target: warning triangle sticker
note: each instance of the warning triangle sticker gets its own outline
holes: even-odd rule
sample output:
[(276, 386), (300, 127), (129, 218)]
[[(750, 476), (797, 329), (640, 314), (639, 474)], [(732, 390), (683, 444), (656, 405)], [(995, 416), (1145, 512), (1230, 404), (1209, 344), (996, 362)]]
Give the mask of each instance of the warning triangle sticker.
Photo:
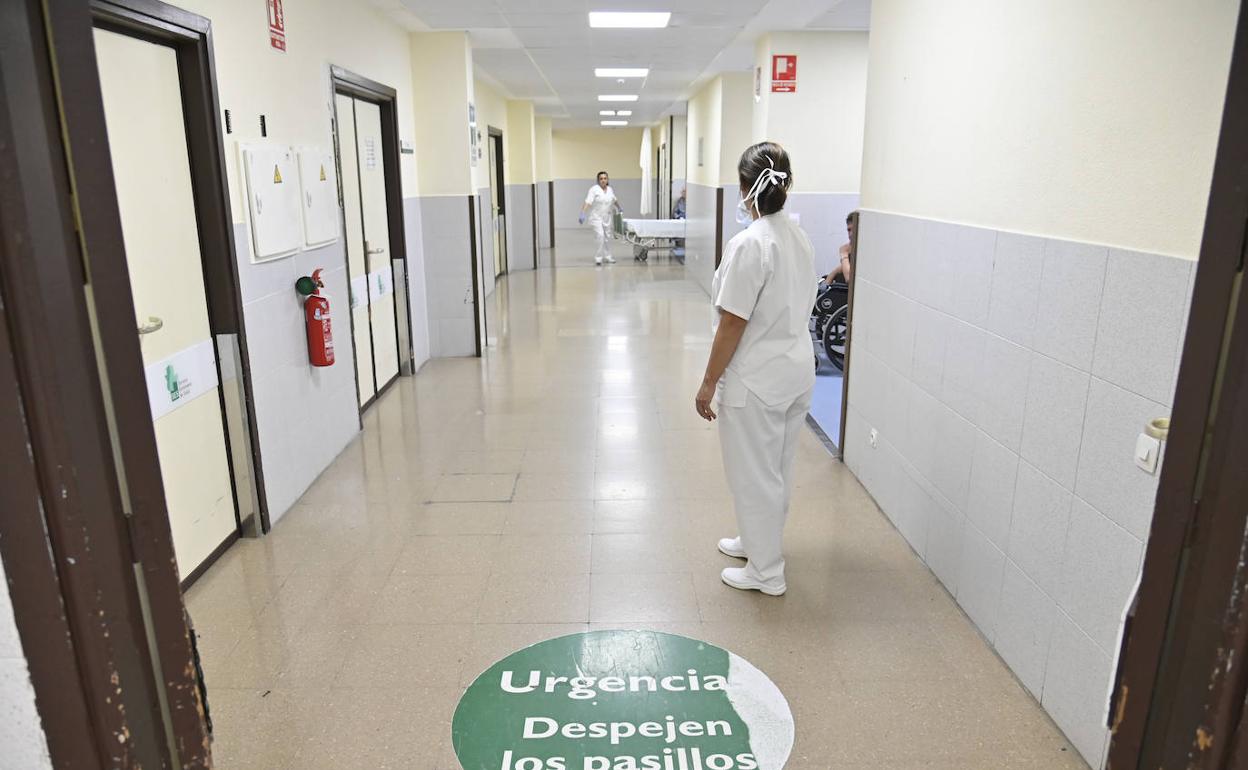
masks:
[(283, 182), (279, 167), (275, 164), (274, 171), (274, 175), (273, 184), (279, 184)]
[(325, 169), (323, 163), (320, 167), (320, 181), (327, 181)]

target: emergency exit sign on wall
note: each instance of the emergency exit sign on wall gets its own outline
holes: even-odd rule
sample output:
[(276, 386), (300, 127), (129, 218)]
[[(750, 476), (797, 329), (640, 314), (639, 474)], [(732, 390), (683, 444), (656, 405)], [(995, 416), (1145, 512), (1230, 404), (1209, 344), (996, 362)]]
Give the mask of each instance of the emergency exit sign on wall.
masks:
[(797, 55), (772, 55), (772, 93), (795, 93), (797, 88)]
[(281, 51), (286, 51), (286, 40), (283, 5), (283, 0), (267, 0), (268, 12), (268, 25), (271, 47)]

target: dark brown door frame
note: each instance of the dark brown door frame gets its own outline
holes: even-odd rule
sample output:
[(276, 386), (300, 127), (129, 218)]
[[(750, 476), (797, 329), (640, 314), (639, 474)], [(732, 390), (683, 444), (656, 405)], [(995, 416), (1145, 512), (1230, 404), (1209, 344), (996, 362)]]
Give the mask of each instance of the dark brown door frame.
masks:
[(555, 237), (556, 230), (555, 221), (554, 205), (555, 187), (554, 180), (548, 180), (548, 210), (549, 226), (552, 254), (552, 262), (551, 267), (554, 267), (555, 255), (554, 257)]
[(540, 251), (540, 240), (538, 226), (538, 206), (537, 185), (535, 181), (531, 186), (532, 224), (533, 258), (534, 258), (533, 267), (535, 271), (538, 266)]
[(844, 457), (849, 394), (851, 364), (854, 293), (858, 231), (860, 219), (859, 212), (854, 210), (849, 216), (853, 226), (853, 236), (850, 243), (850, 274), (847, 278), (848, 290), (847, 294), (846, 333), (844, 357), (842, 365), (842, 398), (839, 430), (836, 442), (836, 452), (838, 457)]
[[(211, 764), (207, 732), (195, 679), (150, 416), (145, 398), (106, 399), (104, 393), (146, 393), (130, 295), (124, 259), (94, 55), (92, 8), (71, 0), (19, 0), (0, 4), (0, 71), (5, 72), (0, 102), (0, 291), (4, 293), (0, 373), (0, 417), (9, 429), (0, 432), (4, 463), (4, 515), (0, 517), (0, 554), (8, 574), (17, 623), (54, 766), (71, 768), (156, 767), (204, 768)], [(144, 622), (144, 595), (154, 624), (150, 634)]]
[[(225, 163), (225, 154), (217, 95), (212, 30), (209, 20), (155, 0), (90, 0), (93, 26), (173, 48), (181, 79), (190, 169), (204, 271), (204, 286), (214, 347), (222, 335), (233, 335), (239, 343), (247, 420), (252, 427), (249, 447), (260, 508), (260, 531), (269, 532), (270, 523), (257, 425)], [(88, 200), (108, 195), (114, 206), (87, 206), (81, 215), (93, 260), (101, 265), (99, 281), (106, 298), (96, 301), (103, 327), (106, 313), (114, 322), (133, 312), (119, 217), (116, 211), (110, 154), (75, 152), (72, 165)], [(89, 48), (70, 50), (58, 45), (56, 55), (65, 62), (60, 75), (64, 89), (76, 97), (63, 105), (71, 144), (98, 149), (92, 138), (105, 135), (93, 43)], [(182, 581), (185, 588), (196, 582), (239, 536), (247, 522), (239, 521), (235, 532)], [(133, 336), (127, 326), (101, 328), (101, 344), (106, 352), (128, 348), (125, 337)], [(143, 403), (133, 400), (117, 406), (118, 420), (126, 425), (141, 418), (151, 421)], [(74, 25), (67, 25), (63, 33), (71, 46), (80, 45)], [(131, 491), (150, 496), (159, 492), (163, 508), (163, 487), (146, 486)], [(236, 502), (251, 492), (238, 489), (231, 462), (231, 483)], [(95, 100), (76, 96), (94, 90)], [(100, 121), (97, 125), (94, 104), (100, 104)], [(231, 437), (226, 430), (227, 454)], [(220, 410), (225, 414), (224, 391)]]
[(510, 225), (506, 204), (506, 199), (504, 141), (504, 135), (502, 131), (491, 126), (488, 129), (488, 141), (496, 143), (493, 148), (497, 156), (497, 168), (491, 168), (491, 186), (498, 186), (499, 214), (504, 218), (504, 230), (500, 237), (500, 245), (503, 251), (503, 271), (494, 277), (497, 278), (510, 273), (510, 256), (506, 247), (508, 229)]
[[(381, 109), (382, 143), (382, 158), (386, 184), (386, 200), (391, 259), (401, 259), (404, 265), (404, 297), (410, 299), (410, 273), (407, 255), (401, 180), (401, 150), (398, 128), (398, 110), (397, 93), (395, 89), (338, 66), (331, 66), (331, 105), (335, 104), (332, 95), (342, 94), (375, 104)], [(387, 383), (375, 383), (375, 395), (360, 406), (361, 427), (363, 413), (402, 376), (403, 351), (398, 347), (403, 335), (396, 334), (396, 348), (400, 362), (399, 373)], [(411, 306), (404, 309), (404, 316), (407, 320), (408, 360), (413, 360)], [(342, 194), (342, 187), (345, 183), (339, 166), (338, 173), (340, 211), (345, 200)], [(336, 110), (332, 110), (335, 127), (335, 145), (338, 144), (339, 133), (336, 126)], [(353, 314), (348, 310), (347, 314), (352, 332), (354, 328)], [(343, 248), (344, 265), (348, 264), (347, 249)], [(356, 380), (357, 403), (359, 395), (358, 376)], [(344, 221), (342, 231), (345, 240), (346, 230)], [(374, 344), (370, 327), (370, 345)], [(367, 270), (367, 253), (364, 264)], [(336, 146), (337, 153), (342, 149)]]
[(1248, 287), (1243, 280), (1248, 214), (1248, 54), (1248, 13), (1240, 12), (1218, 148), (1167, 447), (1134, 615), (1130, 624), (1115, 690), (1114, 727), (1108, 765), (1116, 770), (1244, 767), (1243, 726), (1248, 679), (1243, 656), (1248, 650), (1248, 612), (1244, 593), (1248, 577), (1244, 562), (1248, 486), (1242, 458), (1248, 450)]

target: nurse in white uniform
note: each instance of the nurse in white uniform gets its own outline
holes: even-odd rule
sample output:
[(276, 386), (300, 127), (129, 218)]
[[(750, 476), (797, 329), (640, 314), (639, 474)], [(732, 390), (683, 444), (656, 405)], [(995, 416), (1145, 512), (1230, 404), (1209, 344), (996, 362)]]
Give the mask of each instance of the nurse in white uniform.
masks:
[(783, 209), (792, 179), (789, 156), (779, 145), (765, 142), (748, 148), (737, 164), (742, 198), (737, 217), (750, 225), (729, 242), (713, 279), (712, 294), (716, 310), (716, 332), (704, 379), (696, 397), (696, 410), (706, 421), (718, 419), (725, 472), (734, 497), (739, 536), (720, 540), (718, 549), (730, 556), (748, 560), (744, 567), (723, 569), (722, 580), (731, 587), (781, 596), (786, 590), (782, 537), (792, 489), (795, 452), (810, 404), (815, 380), (813, 343), (807, 325), (816, 292), (814, 253), (809, 239)]
[(610, 186), (608, 172), (600, 171), (597, 176), (597, 183), (590, 188), (580, 214), (580, 221), (583, 225), (587, 220), (594, 233), (597, 249), (595, 256), (595, 264), (602, 265), (604, 260), (612, 265), (615, 261), (610, 253), (611, 223), (614, 211), (621, 208), (613, 190)]

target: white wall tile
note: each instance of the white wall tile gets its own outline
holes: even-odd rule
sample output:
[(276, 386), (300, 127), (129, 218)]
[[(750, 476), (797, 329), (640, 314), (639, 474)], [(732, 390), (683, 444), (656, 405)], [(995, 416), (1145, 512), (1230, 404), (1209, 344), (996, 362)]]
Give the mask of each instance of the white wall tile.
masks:
[(981, 390), (985, 349), (988, 335), (982, 329), (952, 318), (946, 329), (948, 336), (940, 397), (945, 404), (971, 422), (978, 422), (980, 414)]
[(17, 770), (38, 770), (51, 767), (46, 745), (46, 739), (35, 705), (33, 688), (30, 681), (25, 658), (13, 659), (0, 659), (0, 746), (3, 750), (0, 754), (0, 766)]
[(1045, 245), (1044, 263), (1039, 291), (1039, 303), (1033, 348), (1059, 361), (1086, 371), (1091, 369), (1107, 259), (1106, 247), (1049, 239)]
[(883, 263), (891, 232), (888, 228), (889, 215), (865, 210), (860, 213), (857, 238), (856, 281), (869, 281), (876, 284), (881, 284), (883, 272)]
[(926, 543), (925, 559), (933, 571), (950, 593), (956, 595), (959, 591), (959, 582), (962, 572), (961, 562), (963, 550), (964, 515), (951, 507), (937, 494), (928, 498), (926, 517), (928, 522), (928, 531)]
[(1038, 237), (1003, 232), (998, 234), (995, 249), (989, 316), (986, 329), (1024, 347), (1033, 345), (1038, 310), (1041, 296), (1040, 291), (1045, 240)]
[(1110, 684), (1112, 660), (1063, 613), (1059, 612), (1053, 633), (1045, 679), (1042, 703), (1054, 720), (1089, 763), (1100, 763), (1108, 733), (1101, 723)]
[(979, 530), (999, 548), (1008, 548), (1009, 534), (1019, 462), (1018, 456), (982, 431), (978, 431), (974, 453), (968, 498), (967, 515)]
[(901, 442), (896, 446), (922, 476), (930, 482), (935, 482), (938, 458), (943, 449), (943, 437), (940, 432), (943, 425), (943, 412), (948, 409), (934, 397), (922, 389), (912, 386), (909, 392), (910, 398), (907, 416), (908, 421), (907, 428), (900, 436)]
[(1040, 698), (1043, 691), (1054, 619), (1059, 612), (1056, 603), (1012, 562), (1006, 561), (994, 642), (996, 649), (1025, 686), (1035, 697)]
[(886, 375), (886, 368), (873, 353), (865, 349), (859, 350), (855, 349), (852, 362), (853, 375), (849, 380), (849, 402), (855, 406), (865, 420), (875, 426), (879, 427), (884, 393), (884, 379)]
[(911, 376), (912, 371), (918, 307), (914, 301), (891, 292), (884, 292), (881, 296), (881, 314), (875, 317), (880, 325), (879, 334), (882, 344), (882, 357), (887, 364), (907, 378)]
[(1122, 613), (1139, 572), (1143, 548), (1142, 542), (1079, 498), (1074, 499), (1062, 568), (1063, 584), (1058, 603), (1081, 629), (1107, 653), (1113, 655)]
[(922, 222), (921, 250), (909, 267), (908, 296), (933, 308), (952, 315), (954, 308), (954, 287), (958, 277), (958, 265), (960, 257), (958, 250), (958, 241), (960, 226), (945, 222), (927, 220)]
[(903, 457), (898, 457), (893, 467), (892, 482), (896, 487), (897, 501), (894, 505), (895, 514), (891, 517), (894, 525), (918, 555), (926, 561), (927, 551), (927, 531), (931, 524), (931, 512), (934, 505), (931, 488), (916, 469)]
[(1090, 375), (1037, 353), (1032, 359), (1020, 456), (1069, 489), (1074, 490), (1078, 463), (1078, 456), (1087, 403)]
[(1025, 573), (1051, 597), (1058, 597), (1062, 584), (1062, 563), (1073, 497), (1071, 493), (1027, 463), (1022, 461), (1019, 467), (1012, 515), (1008, 555)]
[(1185, 324), (1186, 295), (1194, 263), (1185, 259), (1110, 249), (1092, 372), (1097, 376), (1133, 392), (1163, 403), (1172, 403), (1181, 340), (1179, 335)]
[(979, 431), (974, 425), (942, 404), (938, 407), (937, 444), (933, 481), (939, 491), (961, 512), (966, 512), (968, 505), (971, 471)]
[(997, 234), (995, 230), (974, 227), (960, 226), (957, 232), (955, 259), (951, 267), (953, 280), (951, 288), (950, 313), (961, 320), (982, 327), (987, 323), (990, 303), (990, 291), (993, 274), (993, 259)]
[(914, 345), (912, 378), (914, 383), (936, 397), (940, 395), (944, 377), (944, 369), (946, 357), (946, 348), (949, 341), (952, 318), (927, 306), (919, 305), (916, 309), (916, 332)]
[(891, 368), (880, 362), (883, 386), (877, 427), (882, 435), (900, 450), (907, 451), (912, 439), (915, 434), (910, 428), (910, 411), (913, 392), (919, 390), (914, 384)]
[(961, 574), (958, 584), (957, 600), (967, 614), (990, 642), (995, 638), (1006, 559), (1003, 551), (994, 544), (973, 524), (968, 521), (964, 528), (960, 561)]
[(894, 236), (890, 243), (891, 249), (888, 260), (884, 286), (893, 291), (916, 300), (923, 301), (916, 292), (916, 287), (921, 288), (921, 278), (928, 258), (925, 243), (924, 222), (914, 217), (892, 217), (891, 224), (894, 230)]
[(990, 334), (986, 339), (979, 390), (978, 425), (991, 436), (1014, 451), (1020, 450), (1032, 355), (1028, 350)]
[(1091, 382), (1075, 492), (1137, 538), (1146, 540), (1154, 512), (1159, 474), (1149, 474), (1134, 465), (1134, 451), (1137, 438), (1151, 419), (1170, 416), (1168, 408), (1094, 377)]

